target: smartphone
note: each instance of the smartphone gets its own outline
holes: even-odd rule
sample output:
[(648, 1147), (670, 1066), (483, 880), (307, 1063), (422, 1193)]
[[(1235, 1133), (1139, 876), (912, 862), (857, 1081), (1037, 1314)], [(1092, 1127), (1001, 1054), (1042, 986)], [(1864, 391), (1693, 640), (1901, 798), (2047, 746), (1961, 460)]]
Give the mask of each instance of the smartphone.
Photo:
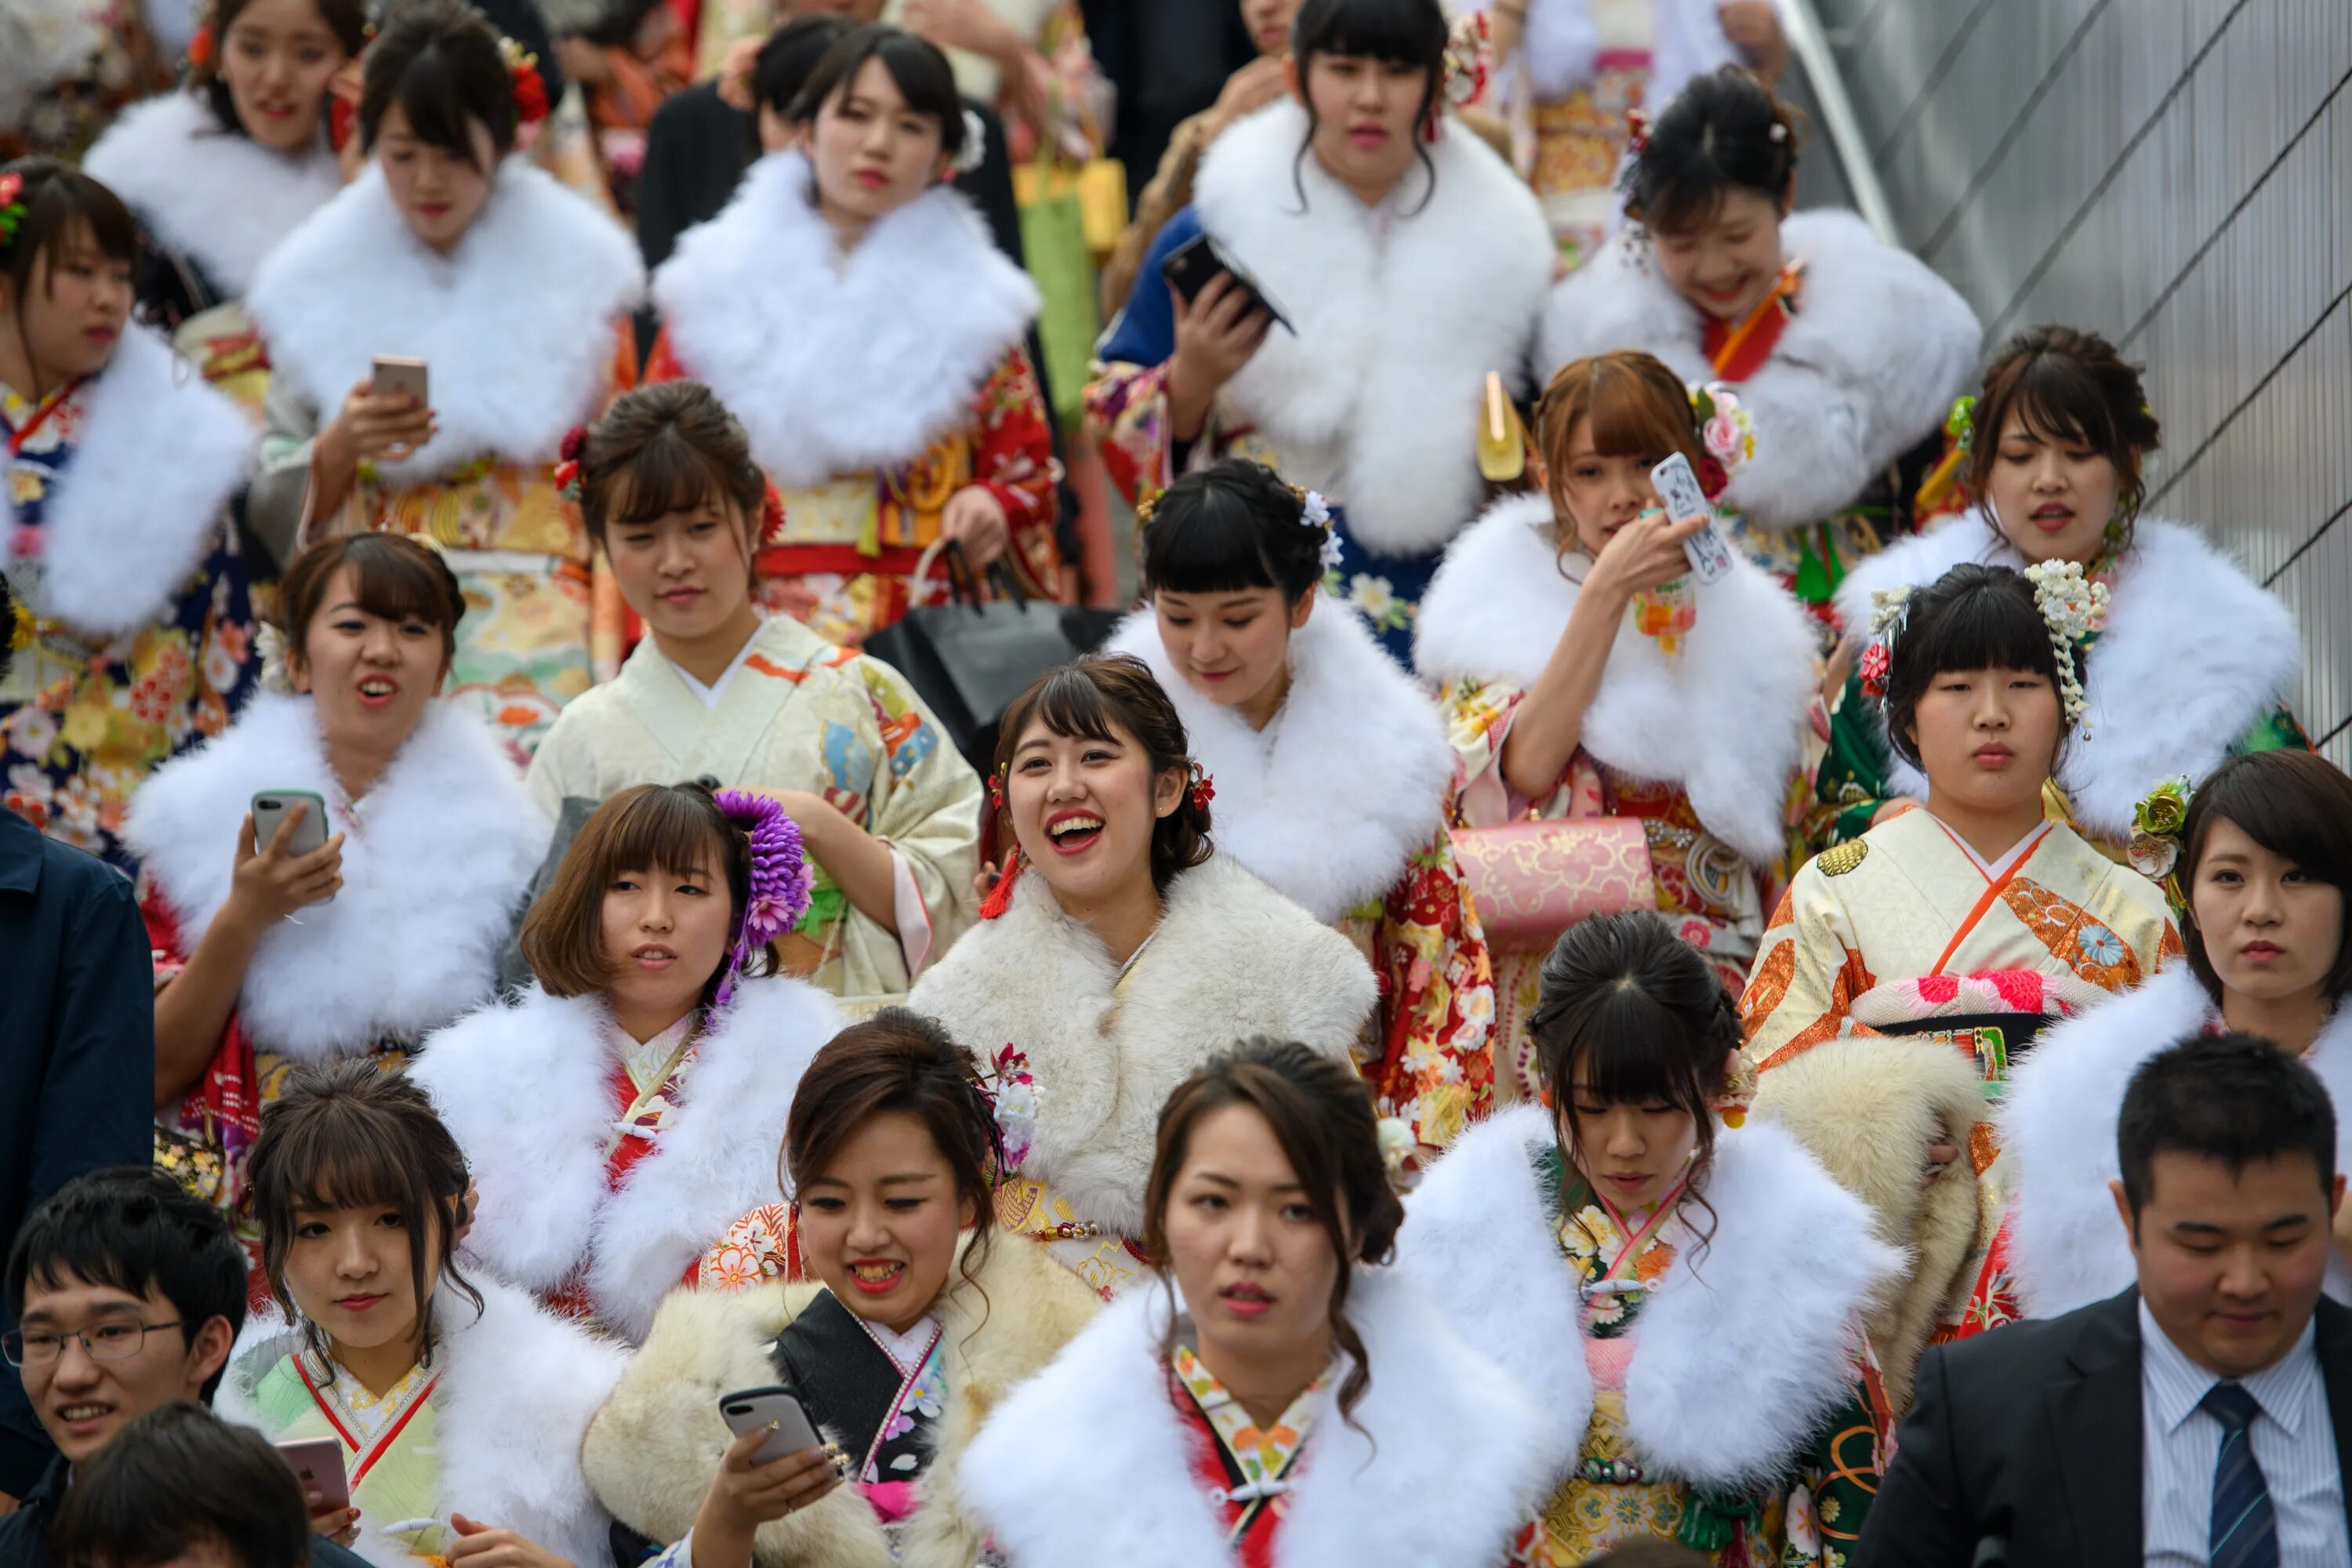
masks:
[(256, 793), (251, 802), (257, 851), (268, 848), (298, 804), (308, 808), (293, 827), (285, 847), (288, 855), (308, 855), (324, 847), (328, 835), (328, 814), (324, 799), (315, 792), (300, 790), (267, 790)]
[(1204, 232), (1183, 244), (1164, 259), (1161, 271), (1171, 284), (1189, 303), (1219, 274), (1230, 274), (1251, 300), (1253, 309), (1265, 310), (1275, 323), (1297, 335), (1279, 307), (1250, 272)]
[(378, 396), (407, 396), (415, 399), (419, 407), (429, 407), (427, 364), (421, 359), (378, 355), (373, 359), (372, 392)]
[(1685, 456), (1675, 452), (1651, 469), (1651, 478), (1669, 520), (1680, 522), (1696, 517), (1707, 520), (1700, 530), (1682, 542), (1694, 574), (1702, 584), (1715, 583), (1732, 571), (1732, 556), (1714, 521), (1714, 510)]
[(343, 1466), (341, 1446), (338, 1438), (329, 1437), (279, 1441), (273, 1445), (281, 1458), (292, 1469), (306, 1493), (315, 1491), (320, 1496), (319, 1510), (351, 1507), (350, 1489)]
[(782, 1385), (770, 1385), (722, 1394), (719, 1401), (719, 1411), (730, 1430), (738, 1437), (756, 1429), (768, 1428), (772, 1434), (752, 1457), (756, 1466), (824, 1444), (795, 1390)]

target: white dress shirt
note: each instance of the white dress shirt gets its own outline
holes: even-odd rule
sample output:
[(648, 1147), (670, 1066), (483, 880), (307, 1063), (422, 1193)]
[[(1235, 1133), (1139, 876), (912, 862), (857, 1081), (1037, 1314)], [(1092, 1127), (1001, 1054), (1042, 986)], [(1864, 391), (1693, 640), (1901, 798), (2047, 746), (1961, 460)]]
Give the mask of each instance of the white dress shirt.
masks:
[[(2352, 1563), (2338, 1458), (2325, 1382), (2315, 1348), (2315, 1324), (2307, 1324), (2300, 1339), (2280, 1361), (2239, 1382), (2261, 1406), (2248, 1435), (2273, 1507), (2282, 1568), (2340, 1568)], [(2214, 1474), (2224, 1429), (2200, 1403), (2221, 1378), (2189, 1360), (2159, 1327), (2143, 1300), (2138, 1309), (2142, 1342), (2144, 1455), (2141, 1479), (2146, 1568), (2206, 1568)]]

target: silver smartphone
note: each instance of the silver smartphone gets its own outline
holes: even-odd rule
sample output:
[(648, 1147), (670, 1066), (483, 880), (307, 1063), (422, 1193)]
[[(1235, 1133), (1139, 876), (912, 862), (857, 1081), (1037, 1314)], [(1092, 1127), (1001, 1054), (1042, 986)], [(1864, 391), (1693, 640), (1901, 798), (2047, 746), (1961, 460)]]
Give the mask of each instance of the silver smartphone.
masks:
[[(305, 856), (323, 847), (328, 837), (328, 812), (324, 799), (316, 792), (301, 790), (263, 790), (252, 796), (251, 806), (257, 852), (268, 848), (282, 830), (290, 834), (283, 851), (289, 856)], [(297, 804), (305, 807), (299, 820), (288, 825)], [(332, 902), (333, 894), (330, 894), (319, 903)]]
[(1682, 542), (1695, 576), (1703, 584), (1712, 584), (1731, 573), (1732, 556), (1714, 521), (1714, 510), (1685, 456), (1675, 452), (1651, 469), (1651, 479), (1669, 520), (1679, 522), (1697, 516), (1707, 520), (1701, 529)]
[(764, 1426), (772, 1434), (752, 1457), (752, 1464), (759, 1465), (821, 1446), (823, 1442), (795, 1391), (782, 1385), (772, 1385), (722, 1394), (718, 1403), (727, 1427), (738, 1437)]
[(407, 396), (413, 398), (419, 407), (429, 407), (427, 363), (420, 359), (380, 355), (373, 358), (372, 391), (377, 396)]

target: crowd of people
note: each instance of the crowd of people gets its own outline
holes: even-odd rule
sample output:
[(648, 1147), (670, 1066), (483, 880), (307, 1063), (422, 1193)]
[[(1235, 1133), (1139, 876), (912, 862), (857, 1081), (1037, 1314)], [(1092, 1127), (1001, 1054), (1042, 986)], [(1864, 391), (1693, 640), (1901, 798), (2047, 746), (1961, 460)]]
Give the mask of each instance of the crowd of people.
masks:
[[(990, 1568), (2145, 1563), (2352, 1564), (2352, 1147), (2334, 1092), (2352, 1093), (2352, 784), (2299, 728), (2294, 617), (2196, 524), (2147, 510), (2162, 429), (2137, 370), (2096, 331), (2053, 323), (1992, 344), (1957, 292), (1849, 213), (1791, 210), (1807, 122), (1774, 92), (1787, 47), (1763, 0), (1217, 0), (1196, 7), (876, 0), (227, 0), (89, 25), (79, 0), (1, 24), (0, 352), (0, 764), (1, 1568)], [(1059, 641), (929, 642), (941, 670), (891, 658), (981, 595)], [(1115, 153), (1139, 188), (1070, 269), (1055, 225)], [(1135, 596), (1121, 600), (1102, 522), (1132, 511)], [(1094, 320), (1097, 262), (1108, 324), (1071, 383), (1072, 312)]]

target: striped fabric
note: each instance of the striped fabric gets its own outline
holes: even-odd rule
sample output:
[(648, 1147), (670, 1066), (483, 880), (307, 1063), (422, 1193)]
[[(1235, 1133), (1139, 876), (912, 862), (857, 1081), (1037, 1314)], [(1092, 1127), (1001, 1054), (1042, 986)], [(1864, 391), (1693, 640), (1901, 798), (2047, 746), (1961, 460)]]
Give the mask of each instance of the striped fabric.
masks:
[(2216, 1462), (2209, 1524), (2210, 1568), (2278, 1568), (2279, 1555), (2274, 1512), (2263, 1473), (2251, 1447), (2249, 1431), (2263, 1411), (2258, 1400), (2239, 1382), (2218, 1382), (2206, 1392), (2200, 1407), (2221, 1423), (2224, 1433)]

